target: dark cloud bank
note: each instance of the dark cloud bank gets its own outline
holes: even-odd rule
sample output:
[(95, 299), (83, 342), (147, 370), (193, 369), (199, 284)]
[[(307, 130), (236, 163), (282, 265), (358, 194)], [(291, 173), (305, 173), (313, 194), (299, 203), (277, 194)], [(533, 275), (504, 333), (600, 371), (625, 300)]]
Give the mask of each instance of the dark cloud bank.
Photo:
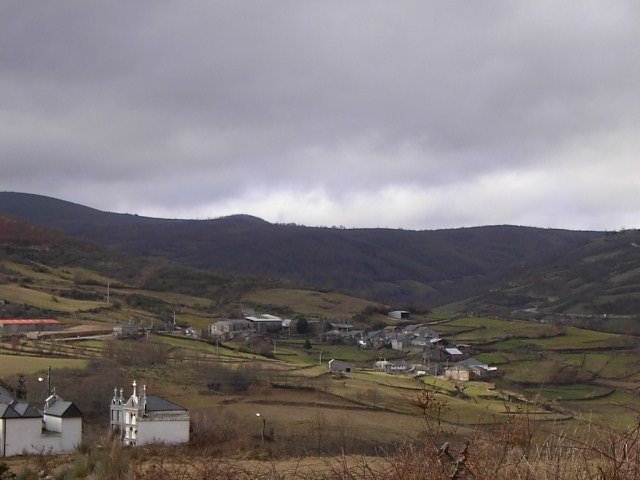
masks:
[(427, 228), (503, 223), (572, 228), (601, 229), (640, 226), (640, 175), (637, 167), (640, 148), (640, 7), (633, 1), (559, 3), (553, 2), (284, 2), (90, 2), (65, 0), (58, 2), (4, 2), (0, 8), (0, 189), (51, 195), (103, 209), (173, 217), (211, 217), (235, 213), (252, 213), (268, 220), (309, 224)]

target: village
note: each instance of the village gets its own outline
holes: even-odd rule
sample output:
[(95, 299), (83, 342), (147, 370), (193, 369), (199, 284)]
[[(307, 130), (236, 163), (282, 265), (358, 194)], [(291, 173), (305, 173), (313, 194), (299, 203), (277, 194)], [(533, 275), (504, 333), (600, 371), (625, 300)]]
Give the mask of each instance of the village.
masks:
[[(338, 358), (324, 358), (324, 364), (328, 372), (341, 377), (354, 372), (367, 370), (412, 377), (429, 375), (458, 383), (474, 380), (486, 380), (496, 375), (498, 369), (474, 358), (469, 345), (451, 343), (437, 333), (432, 324), (412, 323), (409, 311), (393, 311), (388, 313), (391, 325), (375, 330), (356, 329), (349, 321), (284, 319), (272, 314), (257, 315), (252, 310), (243, 318), (218, 320), (203, 331), (169, 322), (158, 324), (164, 334), (215, 344), (239, 345), (243, 347), (262, 342), (277, 349), (277, 343), (293, 337), (305, 338), (309, 346), (311, 337), (318, 348), (327, 345), (339, 345), (346, 349), (377, 351), (379, 359), (369, 364), (358, 363)], [(73, 402), (65, 399), (50, 384), (50, 373), (40, 381), (47, 381), (47, 397), (42, 405), (27, 403), (23, 377), (18, 382), (18, 387), (13, 389), (0, 383), (0, 457), (46, 452), (51, 454), (72, 452), (82, 441), (82, 412)], [(148, 394), (146, 385), (138, 385), (134, 379), (127, 393), (122, 386), (114, 386), (108, 415), (111, 434), (120, 440), (125, 447), (151, 443), (176, 444), (188, 443), (190, 434), (190, 415), (187, 409), (159, 396)], [(56, 319), (0, 319), (0, 334), (5, 338), (20, 336), (27, 339), (68, 337)], [(135, 340), (153, 333), (153, 329), (132, 321), (99, 331), (88, 332), (93, 336), (100, 334), (119, 340)], [(323, 362), (321, 349), (318, 362)]]

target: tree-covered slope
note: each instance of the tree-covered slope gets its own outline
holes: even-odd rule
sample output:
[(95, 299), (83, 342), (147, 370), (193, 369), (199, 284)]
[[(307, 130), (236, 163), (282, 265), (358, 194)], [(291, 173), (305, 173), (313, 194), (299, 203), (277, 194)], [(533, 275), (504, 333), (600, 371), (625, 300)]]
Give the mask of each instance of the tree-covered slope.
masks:
[(503, 278), (528, 268), (549, 266), (572, 250), (587, 244), (601, 233), (508, 226), (495, 226), (429, 231), (417, 231), (382, 229), (340, 229), (271, 224), (254, 217), (240, 215), (211, 220), (181, 220), (157, 219), (104, 212), (63, 201), (35, 195), (0, 192), (0, 212), (21, 217), (31, 222), (63, 229), (69, 234), (81, 236), (131, 254), (162, 257), (193, 267), (264, 276), (285, 277), (294, 281), (396, 304), (431, 306), (481, 293)]

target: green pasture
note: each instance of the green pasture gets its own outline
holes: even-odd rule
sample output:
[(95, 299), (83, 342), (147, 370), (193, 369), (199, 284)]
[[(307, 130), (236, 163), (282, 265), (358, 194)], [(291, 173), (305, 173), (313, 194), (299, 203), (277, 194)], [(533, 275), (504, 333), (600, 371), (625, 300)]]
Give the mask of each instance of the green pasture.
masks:
[(57, 297), (49, 293), (22, 287), (16, 284), (0, 285), (0, 297), (12, 303), (30, 305), (39, 308), (59, 312), (67, 313), (93, 309), (105, 306), (104, 302), (85, 301), (70, 299), (61, 297)]
[(513, 362), (500, 366), (500, 371), (504, 380), (517, 383), (528, 383), (543, 384), (548, 382), (554, 373), (561, 368), (563, 364), (562, 360), (546, 357), (541, 357), (534, 360), (525, 360)]
[(71, 345), (83, 347), (85, 347), (103, 349), (106, 345), (104, 340), (76, 340), (78, 341), (73, 341)]
[(176, 314), (176, 320), (178, 324), (186, 323), (191, 326), (197, 329), (203, 330), (207, 330), (208, 326), (217, 321), (218, 319), (217, 317), (209, 316), (194, 312), (182, 312)]
[(528, 393), (539, 395), (549, 400), (561, 400), (568, 401), (585, 400), (607, 394), (613, 390), (606, 387), (590, 384), (572, 384), (563, 386), (555, 385), (545, 385), (538, 387), (529, 387), (525, 389)]
[(215, 344), (212, 344), (183, 337), (171, 335), (155, 335), (153, 338), (164, 343), (178, 348), (186, 354), (196, 354), (201, 353), (209, 355), (214, 355), (218, 354), (222, 357), (228, 357), (235, 358), (239, 360), (252, 359), (262, 359), (263, 357), (250, 353), (240, 351), (234, 347), (230, 347), (231, 343), (228, 344), (220, 342), (217, 348)]
[[(280, 289), (260, 289), (245, 295), (242, 299), (243, 302), (264, 305), (272, 305), (290, 308), (294, 311), (306, 316), (314, 318), (319, 318), (345, 315), (350, 316), (360, 312), (368, 306), (377, 304), (373, 302), (337, 293), (327, 293), (307, 290), (293, 289)], [(260, 313), (270, 313), (268, 312), (256, 312)]]
[(584, 350), (606, 348), (610, 346), (620, 338), (620, 334), (614, 334), (583, 329), (568, 326), (570, 327), (562, 327), (563, 333), (550, 337), (536, 338), (532, 337), (528, 338), (512, 338), (491, 344), (491, 348), (497, 350), (514, 350), (522, 347), (526, 345), (534, 345), (543, 350)]
[[(457, 342), (468, 343), (479, 343), (488, 342), (513, 337), (525, 337), (529, 338), (552, 337), (558, 334), (558, 327), (523, 321), (502, 319), (498, 318), (476, 317), (469, 317), (454, 320), (447, 323), (448, 328), (459, 328), (458, 333), (453, 333), (452, 339)], [(465, 330), (475, 329), (470, 331), (463, 331)]]
[(39, 357), (23, 355), (12, 355), (0, 354), (0, 377), (5, 378), (14, 376), (20, 374), (32, 374), (45, 371), (49, 365), (55, 370), (67, 368), (83, 368), (87, 365), (87, 360)]
[(631, 428), (637, 425), (637, 420), (640, 410), (638, 407), (638, 397), (630, 393), (620, 391), (616, 391), (611, 395), (601, 398), (590, 400), (577, 401), (573, 402), (569, 401), (564, 403), (566, 407), (574, 410), (575, 417), (583, 421), (592, 422), (614, 428)]
[(585, 369), (596, 374), (599, 378), (612, 379), (623, 379), (640, 373), (640, 355), (629, 353), (618, 353), (614, 351), (610, 352), (592, 352), (581, 354), (563, 354), (566, 363), (580, 366)]
[(510, 360), (507, 355), (501, 353), (491, 352), (491, 353), (487, 352), (485, 353), (481, 353), (474, 355), (474, 359), (475, 358), (490, 365), (498, 365), (502, 364), (509, 363)]
[(112, 293), (123, 296), (137, 294), (156, 298), (176, 307), (177, 314), (180, 314), (180, 307), (189, 307), (199, 309), (204, 308), (211, 304), (211, 300), (206, 298), (179, 293), (171, 292), (162, 292), (150, 290), (138, 289), (133, 289), (113, 288)]
[(107, 284), (111, 284), (112, 287), (121, 283), (120, 282), (109, 277), (100, 274), (94, 271), (80, 267), (64, 267), (56, 270), (57, 274), (61, 277), (70, 279), (79, 284), (86, 283), (99, 284), (103, 285), (105, 296), (106, 292)]
[(43, 265), (34, 267), (31, 267), (27, 265), (6, 260), (1, 260), (0, 264), (9, 269), (25, 277), (29, 277), (36, 281), (49, 284), (64, 285), (69, 285), (72, 283), (59, 277), (55, 271)]

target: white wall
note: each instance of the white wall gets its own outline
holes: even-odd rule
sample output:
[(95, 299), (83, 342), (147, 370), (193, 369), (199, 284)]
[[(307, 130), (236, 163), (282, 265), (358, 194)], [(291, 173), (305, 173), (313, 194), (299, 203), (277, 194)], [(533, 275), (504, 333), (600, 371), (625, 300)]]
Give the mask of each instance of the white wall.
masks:
[(74, 451), (76, 446), (81, 443), (82, 437), (82, 418), (68, 418), (62, 419), (55, 417), (49, 417), (62, 421), (61, 426), (62, 434), (46, 434), (41, 436), (41, 444), (44, 448), (45, 451), (49, 451), (52, 453), (69, 453)]
[(5, 441), (6, 448), (4, 454), (7, 456), (20, 455), (24, 453), (38, 453), (41, 448), (41, 435), (42, 423), (41, 418), (19, 418), (17, 419), (5, 419), (5, 432), (6, 436)]
[(52, 432), (56, 432), (61, 433), (62, 431), (62, 418), (49, 415), (45, 415), (45, 429)]
[(42, 433), (42, 420), (38, 418), (4, 419), (6, 428), (2, 429), (6, 434), (6, 447), (5, 456), (40, 453), (49, 453), (53, 454), (73, 452), (76, 446), (82, 441), (82, 418), (57, 419), (62, 421), (63, 434), (52, 432)]
[(189, 425), (190, 423), (188, 419), (176, 421), (167, 421), (153, 420), (149, 421), (140, 419), (138, 423), (138, 436), (136, 444), (141, 445), (152, 443), (163, 443), (172, 444), (185, 443), (189, 441)]

